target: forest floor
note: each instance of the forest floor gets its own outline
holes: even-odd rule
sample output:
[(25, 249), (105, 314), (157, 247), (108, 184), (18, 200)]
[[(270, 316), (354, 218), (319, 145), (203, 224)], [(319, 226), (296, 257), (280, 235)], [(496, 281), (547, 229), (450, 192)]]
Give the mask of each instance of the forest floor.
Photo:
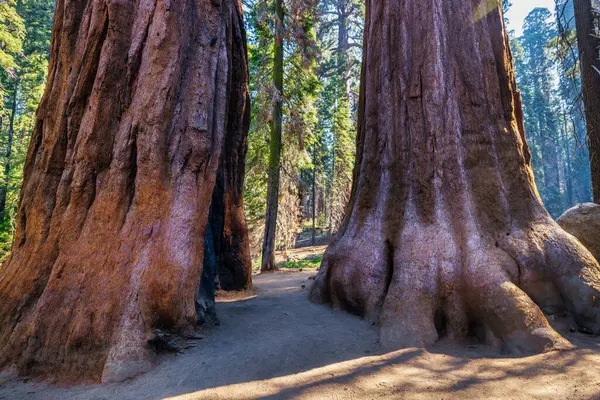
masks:
[(32, 380), (0, 380), (0, 399), (41, 399), (45, 400), (72, 399), (271, 399), (309, 398), (314, 399), (361, 399), (384, 398), (429, 399), (600, 399), (600, 340), (580, 333), (561, 332), (578, 346), (577, 350), (517, 358), (502, 355), (484, 346), (437, 345), (427, 350), (413, 348), (394, 352), (383, 352), (377, 343), (376, 328), (356, 317), (308, 302), (306, 290), (316, 270), (293, 269), (254, 277), (255, 291), (220, 296), (217, 311), (221, 321), (196, 347), (181, 354), (164, 356), (152, 371), (121, 384), (91, 385), (63, 388)]

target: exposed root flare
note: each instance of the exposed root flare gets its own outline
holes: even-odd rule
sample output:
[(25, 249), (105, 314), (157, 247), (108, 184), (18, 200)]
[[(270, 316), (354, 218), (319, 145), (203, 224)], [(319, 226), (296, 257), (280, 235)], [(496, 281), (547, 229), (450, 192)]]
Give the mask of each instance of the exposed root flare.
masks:
[[(427, 347), (441, 340), (447, 340), (460, 343), (474, 340), (514, 354), (523, 354), (572, 349), (572, 345), (552, 328), (542, 310), (549, 314), (570, 314), (582, 332), (600, 334), (600, 280), (598, 264), (579, 243), (550, 222), (545, 226), (538, 226), (530, 231), (513, 234), (498, 247), (482, 245), (478, 248), (461, 250), (456, 248), (455, 258), (449, 258), (447, 249), (441, 258), (438, 250), (449, 244), (428, 242), (420, 247), (421, 255), (408, 262), (404, 252), (409, 251), (414, 258), (414, 249), (400, 246), (393, 255), (393, 262), (387, 262), (383, 253), (368, 252), (373, 246), (350, 248), (344, 236), (327, 251), (323, 265), (311, 289), (311, 300), (320, 303), (331, 303), (336, 307), (377, 321), (380, 328), (380, 341), (385, 348)], [(383, 298), (382, 305), (373, 301), (377, 298)], [(537, 237), (539, 241), (532, 241), (532, 237)]]

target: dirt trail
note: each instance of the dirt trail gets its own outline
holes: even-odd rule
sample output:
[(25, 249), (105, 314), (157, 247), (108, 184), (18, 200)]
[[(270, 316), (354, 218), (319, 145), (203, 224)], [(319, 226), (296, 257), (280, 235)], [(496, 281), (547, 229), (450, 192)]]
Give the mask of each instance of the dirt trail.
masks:
[(181, 355), (165, 356), (151, 372), (125, 383), (61, 388), (34, 381), (0, 380), (0, 399), (164, 399), (286, 399), (290, 398), (337, 399), (403, 398), (412, 399), (478, 399), (487, 398), (536, 399), (600, 399), (600, 340), (577, 333), (563, 333), (580, 347), (575, 351), (522, 358), (503, 357), (483, 346), (438, 345), (428, 350), (410, 349), (389, 353), (383, 353), (376, 343), (376, 329), (358, 318), (307, 302), (306, 292), (301, 287), (314, 272), (284, 272), (254, 277), (258, 295), (244, 298), (228, 296), (217, 305), (221, 324), (195, 348)]

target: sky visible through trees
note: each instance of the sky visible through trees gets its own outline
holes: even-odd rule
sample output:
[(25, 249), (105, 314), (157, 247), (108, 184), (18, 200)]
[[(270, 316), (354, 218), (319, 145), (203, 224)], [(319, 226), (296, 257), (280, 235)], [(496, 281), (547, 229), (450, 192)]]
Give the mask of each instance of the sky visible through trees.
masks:
[(509, 22), (509, 29), (514, 29), (517, 35), (521, 35), (523, 31), (522, 26), (524, 21), (527, 16), (534, 8), (539, 7), (547, 8), (551, 10), (554, 8), (554, 0), (520, 0), (518, 1), (514, 1), (512, 6), (509, 12), (506, 17), (508, 18)]

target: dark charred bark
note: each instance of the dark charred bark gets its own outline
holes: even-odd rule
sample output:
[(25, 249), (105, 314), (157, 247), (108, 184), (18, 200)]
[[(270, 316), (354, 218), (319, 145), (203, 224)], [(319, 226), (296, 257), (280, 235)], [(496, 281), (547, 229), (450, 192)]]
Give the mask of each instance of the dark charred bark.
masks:
[[(154, 327), (185, 335), (194, 329), (197, 319), (195, 305), (203, 269), (205, 231), (214, 184), (224, 145), (232, 136), (240, 140), (244, 127), (231, 134), (231, 118), (242, 121), (246, 111), (233, 105), (247, 102), (246, 61), (240, 3), (234, 0), (190, 0), (178, 2), (159, 0), (136, 2), (104, 0), (57, 0), (47, 87), (38, 111), (25, 167), (13, 253), (0, 272), (0, 366), (17, 369), (21, 373), (55, 377), (63, 381), (108, 381), (124, 379), (149, 369), (156, 358), (147, 342)], [(236, 156), (244, 158), (240, 147)]]
[(587, 132), (591, 164), (593, 197), (595, 202), (600, 204), (600, 34), (599, 30), (600, 20), (594, 13), (591, 0), (574, 0), (574, 8), (580, 61), (583, 101), (585, 109)]
[[(218, 319), (216, 313), (216, 304), (215, 297), (217, 274), (217, 258), (216, 254), (213, 230), (210, 223), (208, 224), (205, 231), (204, 244), (203, 270), (201, 278), (199, 293), (196, 299), (196, 306), (197, 320), (200, 325), (207, 326), (212, 326), (218, 324)], [(208, 218), (211, 219), (212, 215)]]
[(225, 290), (244, 290), (250, 288), (252, 284), (251, 273), (252, 268), (248, 236), (248, 230), (244, 214), (243, 197), (245, 170), (245, 159), (247, 151), (247, 137), (250, 121), (250, 106), (249, 102), (246, 40), (241, 19), (238, 24), (229, 28), (235, 30), (229, 37), (242, 39), (243, 46), (236, 53), (232, 53), (229, 67), (233, 74), (232, 80), (241, 84), (232, 86), (228, 111), (226, 136), (223, 145), (223, 151), (212, 198), (211, 211), (209, 223), (212, 228), (214, 248), (217, 266), (216, 270), (221, 288)]
[(345, 221), (328, 250), (310, 293), (313, 301), (324, 302), (379, 322), (381, 342), (387, 347), (427, 346), (444, 337), (461, 341), (478, 331), (485, 342), (518, 352), (535, 352), (567, 348), (571, 345), (550, 327), (542, 311), (570, 311), (581, 328), (600, 334), (600, 267), (587, 250), (553, 221), (544, 208), (535, 187), (524, 130), (520, 96), (516, 87), (508, 41), (504, 31), (500, 6), (488, 7), (490, 3), (477, 0), (454, 2), (439, 0), (367, 0), (357, 155), (351, 199)]
[[(238, 183), (230, 179), (236, 176), (232, 170), (227, 168), (225, 160), (223, 160), (222, 168), (220, 169), (214, 189), (208, 227), (213, 231), (213, 250), (215, 254), (216, 270), (220, 287), (225, 290), (244, 290), (251, 287), (251, 263), (248, 236), (248, 231), (243, 211), (243, 180), (244, 164), (239, 170), (235, 164), (235, 172), (241, 172)], [(231, 149), (236, 148), (231, 145)]]

